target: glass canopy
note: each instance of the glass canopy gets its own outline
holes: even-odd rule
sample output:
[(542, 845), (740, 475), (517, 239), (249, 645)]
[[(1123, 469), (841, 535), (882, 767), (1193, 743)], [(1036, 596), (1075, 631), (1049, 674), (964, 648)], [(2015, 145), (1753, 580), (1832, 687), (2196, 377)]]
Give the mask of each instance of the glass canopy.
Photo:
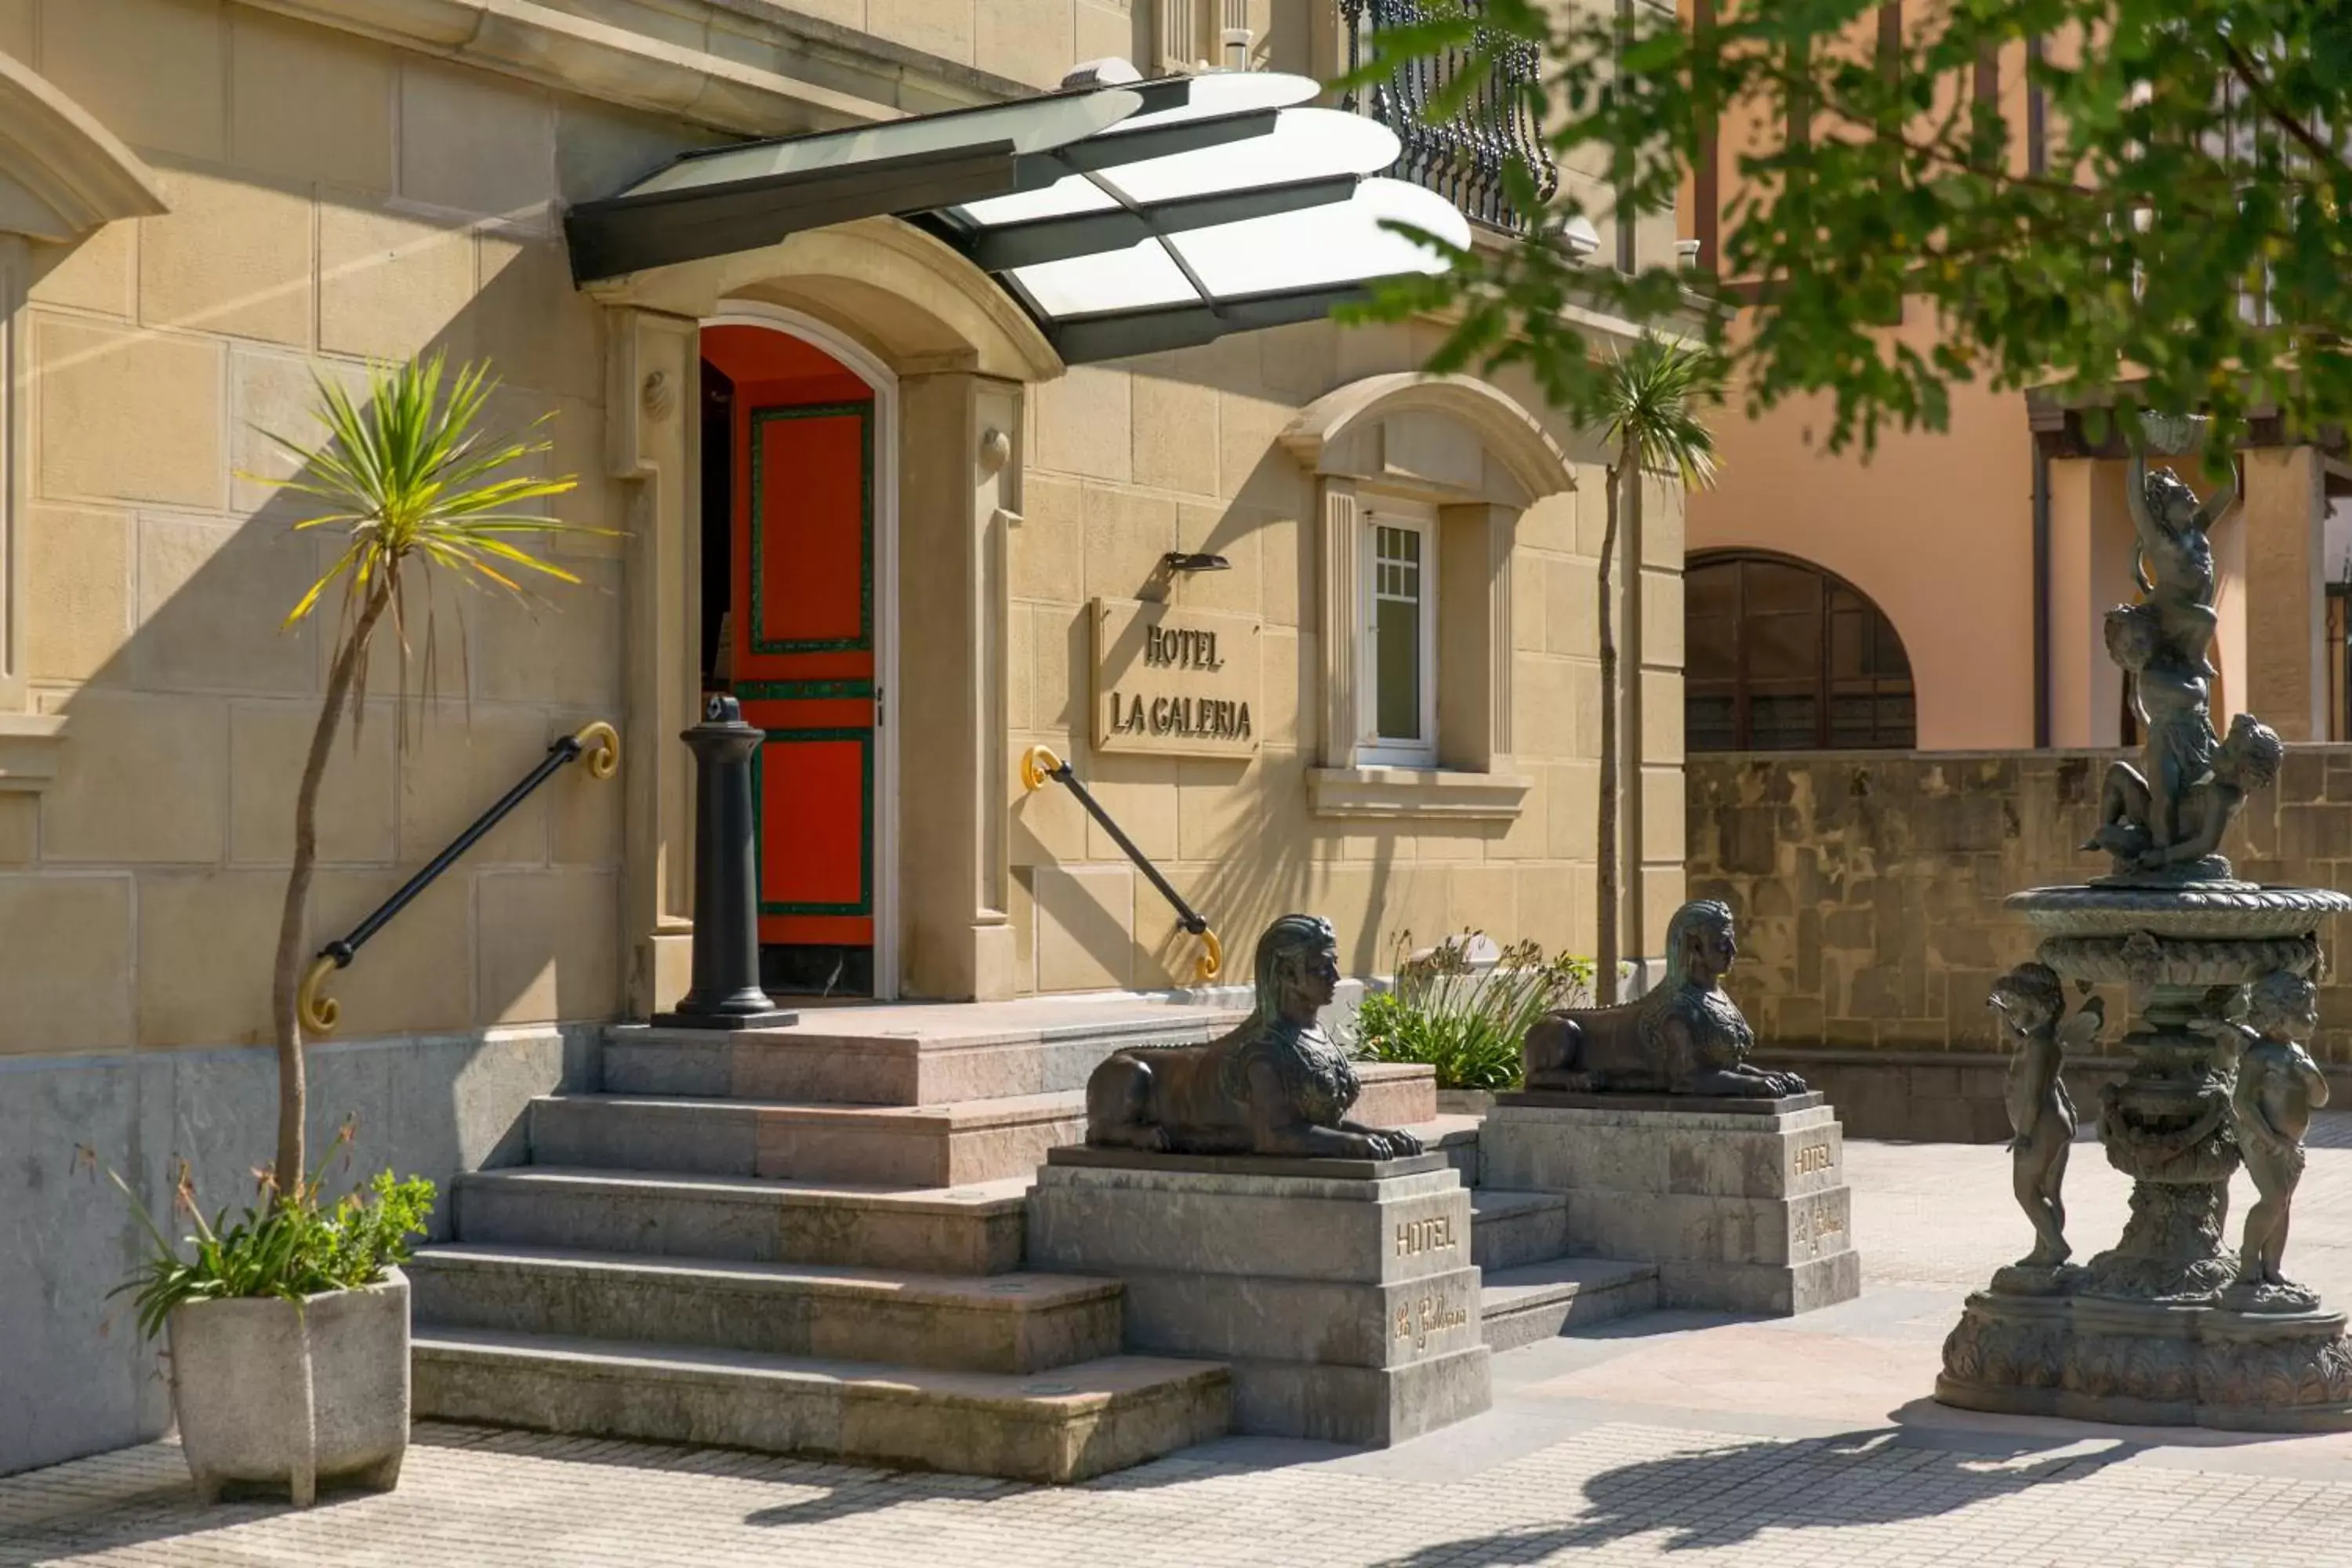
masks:
[(1447, 254), (1387, 226), (1402, 223), (1457, 248), (1469, 245), (1468, 224), (1444, 197), (1377, 174), (1399, 158), (1398, 138), (1372, 119), (1307, 106), (1319, 89), (1309, 79), (1270, 73), (1216, 73), (1079, 89), (1013, 103), (688, 153), (612, 198), (574, 205), (565, 218), (576, 280), (583, 284), (660, 266), (760, 247), (804, 230), (887, 214), (920, 225), (993, 274), (1071, 363), (1205, 342), (1227, 332), (1317, 318), (1385, 278), (1444, 270)]

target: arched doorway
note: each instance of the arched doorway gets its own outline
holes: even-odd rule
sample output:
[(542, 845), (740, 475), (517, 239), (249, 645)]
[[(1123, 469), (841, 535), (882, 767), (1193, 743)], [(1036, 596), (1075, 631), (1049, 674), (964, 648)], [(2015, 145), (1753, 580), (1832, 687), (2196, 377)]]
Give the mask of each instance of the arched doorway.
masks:
[(730, 301), (701, 326), (701, 669), (704, 690), (730, 692), (766, 738), (755, 767), (762, 982), (774, 995), (896, 995), (896, 750), (887, 718), (895, 673), (897, 400), (895, 377), (857, 343), (812, 319), (763, 303)]
[(1871, 599), (1845, 580), (1801, 560), (1762, 552), (1727, 551), (1694, 556), (1685, 570), (1685, 740), (1691, 752), (1908, 749), (1916, 745), (1916, 706), (1910, 663), (1896, 628)]

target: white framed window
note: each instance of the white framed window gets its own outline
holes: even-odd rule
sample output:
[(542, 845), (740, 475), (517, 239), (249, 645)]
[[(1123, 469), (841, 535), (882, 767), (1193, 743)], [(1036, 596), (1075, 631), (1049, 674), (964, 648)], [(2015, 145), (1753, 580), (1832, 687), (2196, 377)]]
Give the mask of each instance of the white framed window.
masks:
[(1367, 501), (1360, 550), (1366, 737), (1358, 757), (1367, 763), (1430, 766), (1436, 763), (1438, 748), (1438, 518), (1435, 509), (1382, 498)]

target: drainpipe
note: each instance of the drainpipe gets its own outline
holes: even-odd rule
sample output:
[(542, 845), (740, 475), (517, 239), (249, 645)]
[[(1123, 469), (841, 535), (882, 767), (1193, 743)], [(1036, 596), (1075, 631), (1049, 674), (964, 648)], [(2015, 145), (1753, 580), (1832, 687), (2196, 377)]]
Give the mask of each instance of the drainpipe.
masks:
[[(2052, 680), (2051, 458), (2046, 442), (2033, 436), (2034, 446), (2032, 505), (2033, 626), (2033, 703), (2035, 748), (2047, 749), (2052, 745)], [(2026, 156), (2029, 175), (2040, 176), (2047, 172), (2047, 102), (2042, 85), (2031, 79), (2043, 60), (2044, 40), (2038, 34), (2027, 41), (2029, 87), (2027, 102)]]
[(2034, 747), (2044, 750), (2052, 745), (2051, 642), (2052, 577), (2051, 563), (2051, 459), (2045, 443), (2037, 437), (2033, 438), (2032, 512), (2032, 658)]
[[(1646, 840), (1644, 813), (1644, 651), (1643, 563), (1646, 505), (1629, 507), (1631, 527), (1624, 530), (1622, 543), (1629, 558), (1619, 576), (1624, 586), (1624, 658), (1620, 670), (1630, 670), (1630, 679), (1620, 674), (1625, 687), (1624, 719), (1617, 761), (1621, 776), (1621, 822), (1626, 846), (1620, 850), (1622, 928), (1619, 947), (1621, 955), (1634, 955), (1641, 963), (1633, 989), (1635, 995), (1646, 991), (1646, 908), (1643, 869)], [(1637, 460), (1628, 487), (1643, 487), (1645, 478)]]

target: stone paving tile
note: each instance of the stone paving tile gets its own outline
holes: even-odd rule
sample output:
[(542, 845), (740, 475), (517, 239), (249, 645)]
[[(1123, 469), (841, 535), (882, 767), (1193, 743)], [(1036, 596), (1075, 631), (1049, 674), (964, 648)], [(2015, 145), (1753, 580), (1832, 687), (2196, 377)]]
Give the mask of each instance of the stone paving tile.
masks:
[[(1496, 1411), (1397, 1449), (1360, 1452), (1268, 1438), (1228, 1438), (1079, 1488), (1054, 1489), (982, 1479), (898, 1474), (772, 1457), (435, 1426), (420, 1426), (397, 1493), (333, 1495), (305, 1514), (269, 1501), (197, 1510), (175, 1447), (158, 1443), (0, 1481), (0, 1568), (72, 1563), (99, 1568), (270, 1568), (350, 1563), (355, 1568), (656, 1568), (758, 1563), (854, 1568), (1014, 1563), (1025, 1568), (1453, 1568), (1453, 1564), (1672, 1563), (1698, 1568), (2352, 1568), (2352, 1435), (2281, 1439), (1999, 1418), (1946, 1410), (1924, 1397), (1961, 1296), (2028, 1244), (1999, 1149), (1850, 1143), (1847, 1158), (1868, 1288), (1860, 1300), (1797, 1319), (1764, 1322), (1685, 1312), (1652, 1314), (1498, 1357)], [(2352, 1116), (2328, 1118), (2300, 1194), (2291, 1269), (2347, 1303), (2352, 1297)], [(2076, 1152), (2070, 1230), (2084, 1256), (2108, 1241), (2123, 1219), (2125, 1185), (2089, 1145)]]
[(260, 1502), (199, 1511), (184, 1495), (146, 1494), (112, 1509), (0, 1527), (0, 1564), (176, 1565), (350, 1564), (356, 1568), (483, 1563), (627, 1568), (771, 1563), (882, 1568), (1003, 1563), (1166, 1568), (1272, 1563), (1301, 1568), (1444, 1568), (1455, 1563), (1883, 1564), (1898, 1568), (2247, 1564), (2251, 1568), (2309, 1568), (2352, 1563), (2352, 1482), (2184, 1474), (2140, 1463), (2130, 1444), (2090, 1453), (1996, 1455), (1918, 1447), (1885, 1433), (1801, 1439), (1746, 1437), (1608, 1421), (1470, 1477), (1438, 1482), (1351, 1471), (1339, 1462), (1219, 1464), (1181, 1456), (1066, 1491), (961, 1478), (892, 1475), (772, 1458), (425, 1427), (396, 1494), (334, 1496), (307, 1514)]

